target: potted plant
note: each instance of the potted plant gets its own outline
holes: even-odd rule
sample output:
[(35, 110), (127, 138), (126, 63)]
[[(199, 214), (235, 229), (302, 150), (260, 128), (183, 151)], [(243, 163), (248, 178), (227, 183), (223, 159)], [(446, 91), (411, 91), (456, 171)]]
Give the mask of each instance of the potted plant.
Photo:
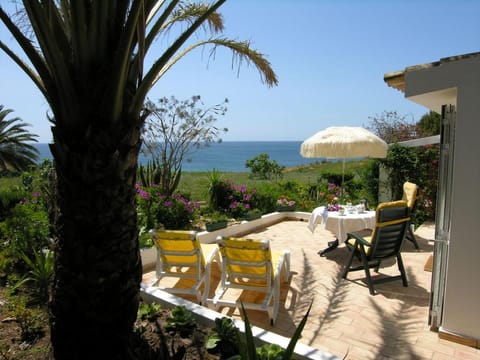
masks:
[(228, 219), (227, 215), (224, 214), (220, 212), (213, 212), (208, 218), (208, 219), (205, 224), (206, 228), (206, 230), (210, 232), (218, 230), (227, 227), (229, 219)]

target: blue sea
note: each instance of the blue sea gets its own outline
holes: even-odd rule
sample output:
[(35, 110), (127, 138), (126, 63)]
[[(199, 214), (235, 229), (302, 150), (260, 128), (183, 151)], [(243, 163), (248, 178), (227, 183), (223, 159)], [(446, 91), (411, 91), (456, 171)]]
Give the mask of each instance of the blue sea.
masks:
[[(199, 172), (210, 171), (214, 169), (224, 172), (245, 172), (250, 170), (245, 167), (245, 162), (262, 153), (268, 154), (271, 160), (275, 160), (280, 165), (288, 168), (315, 162), (320, 162), (322, 159), (303, 158), (300, 154), (301, 141), (225, 141), (221, 143), (214, 143), (207, 147), (196, 150), (187, 157), (192, 161), (183, 160), (182, 171), (187, 172)], [(40, 159), (53, 159), (47, 144), (43, 143), (35, 144), (40, 152)], [(142, 155), (139, 156), (139, 164), (144, 164), (149, 160)]]

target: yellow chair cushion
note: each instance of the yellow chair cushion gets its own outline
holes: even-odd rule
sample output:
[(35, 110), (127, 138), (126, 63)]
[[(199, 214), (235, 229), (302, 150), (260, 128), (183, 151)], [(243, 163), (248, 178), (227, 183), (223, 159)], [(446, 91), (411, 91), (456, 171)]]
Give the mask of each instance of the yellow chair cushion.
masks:
[(415, 184), (408, 181), (404, 183), (403, 188), (403, 195), (402, 200), (407, 202), (407, 206), (411, 209), (412, 209), (415, 203), (417, 195), (417, 192), (418, 186)]
[(258, 276), (266, 275), (266, 268), (265, 263), (272, 260), (272, 253), (271, 253), (268, 241), (256, 240), (257, 239), (235, 238), (236, 239), (228, 238), (224, 238), (222, 241), (225, 246), (220, 246), (220, 250), (223, 256), (233, 262), (245, 262), (245, 265), (231, 264), (228, 266), (232, 272)]
[[(366, 246), (362, 245), (364, 244), (360, 244), (356, 247), (359, 249), (361, 248), (359, 247), (363, 247), (366, 255), (368, 256), (371, 252), (372, 247)], [(371, 234), (370, 236), (362, 237), (364, 240), (370, 244), (371, 244), (373, 236)], [(353, 247), (355, 245), (356, 239), (354, 238), (352, 238), (346, 241)]]
[[(154, 240), (155, 245), (164, 251), (171, 252), (176, 252), (179, 254), (163, 254), (164, 262), (192, 264), (192, 267), (197, 261), (197, 256), (195, 252), (201, 248), (200, 242), (196, 239), (196, 233), (191, 231), (171, 230), (157, 231), (157, 236)], [(202, 255), (202, 265), (206, 264), (203, 256)]]

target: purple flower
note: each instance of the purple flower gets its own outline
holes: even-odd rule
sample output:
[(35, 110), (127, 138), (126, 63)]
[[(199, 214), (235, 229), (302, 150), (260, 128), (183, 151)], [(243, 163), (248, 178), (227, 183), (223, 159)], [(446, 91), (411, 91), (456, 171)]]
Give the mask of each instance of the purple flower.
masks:
[(145, 191), (142, 189), (138, 189), (137, 192), (143, 199), (147, 199), (149, 198), (149, 194)]

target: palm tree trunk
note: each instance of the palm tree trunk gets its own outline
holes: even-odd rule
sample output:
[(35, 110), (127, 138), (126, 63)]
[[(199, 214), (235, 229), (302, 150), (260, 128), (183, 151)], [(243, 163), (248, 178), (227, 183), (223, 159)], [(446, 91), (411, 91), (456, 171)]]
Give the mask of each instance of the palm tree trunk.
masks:
[(127, 359), (130, 342), (139, 302), (139, 288), (142, 272), (138, 241), (136, 206), (134, 186), (136, 178), (137, 160), (140, 144), (138, 128), (122, 132), (129, 135), (127, 139), (117, 136), (120, 141), (115, 140), (115, 132), (105, 129), (85, 132), (84, 137), (78, 136), (72, 142), (71, 137), (65, 137), (58, 128), (54, 130), (54, 143), (51, 148), (56, 164), (58, 179), (58, 197), (60, 212), (58, 223), (58, 241), (56, 249), (55, 275), (51, 307), (51, 336), (55, 359)]

